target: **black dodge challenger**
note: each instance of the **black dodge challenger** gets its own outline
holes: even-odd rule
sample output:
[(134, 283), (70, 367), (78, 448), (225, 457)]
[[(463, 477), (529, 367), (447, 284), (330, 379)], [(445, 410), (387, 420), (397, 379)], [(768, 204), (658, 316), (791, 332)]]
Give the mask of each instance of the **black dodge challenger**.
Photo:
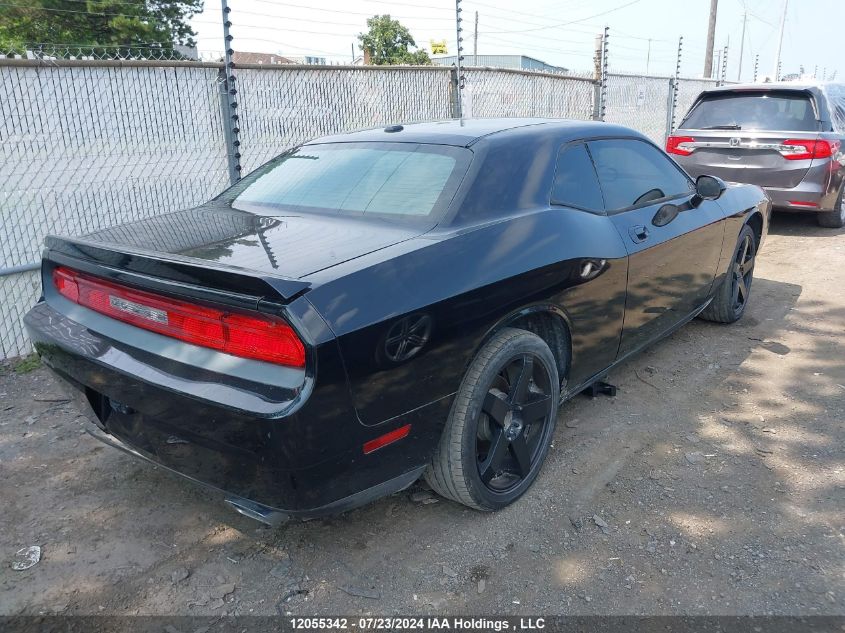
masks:
[(339, 512), (407, 487), (422, 475), (441, 495), (480, 510), (496, 510), (518, 499), (537, 477), (551, 442), (560, 403), (600, 381), (611, 367), (697, 316), (724, 324), (739, 319), (747, 306), (756, 255), (767, 232), (770, 201), (761, 189), (702, 176), (695, 182), (647, 138), (629, 129), (605, 123), (536, 119), (482, 119), (396, 126), (323, 138), (283, 153), (207, 204), (75, 238), (48, 236), (43, 257), (43, 298), (24, 319), (36, 349), (92, 419), (91, 433), (113, 445), (224, 492), (236, 510), (265, 522)]

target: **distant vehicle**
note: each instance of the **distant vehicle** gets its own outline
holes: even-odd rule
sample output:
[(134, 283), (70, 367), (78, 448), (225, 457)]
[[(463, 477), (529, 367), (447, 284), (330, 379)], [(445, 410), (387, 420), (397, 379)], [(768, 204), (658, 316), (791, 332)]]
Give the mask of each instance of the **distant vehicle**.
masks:
[(839, 228), (845, 225), (845, 91), (845, 84), (820, 84), (773, 83), (722, 87), (703, 91), (673, 135), (668, 138), (666, 149), (693, 177), (703, 174), (715, 175), (728, 181), (755, 184), (762, 187), (771, 198), (775, 211), (814, 212), (821, 227)]
[(98, 438), (225, 492), (239, 512), (270, 523), (286, 516), (314, 516), (339, 512), (409, 486), (423, 474), (441, 495), (480, 510), (496, 510), (518, 499), (536, 478), (552, 441), (559, 403), (596, 384), (608, 369), (697, 316), (722, 323), (738, 320), (748, 304), (756, 254), (767, 232), (770, 201), (759, 188), (702, 176), (695, 182), (647, 138), (627, 128), (602, 123), (535, 119), (484, 119), (396, 126), (318, 139), (280, 155), (207, 204), (75, 238), (47, 237), (42, 270), (43, 298), (24, 319), (36, 349), (91, 419), (90, 429)]

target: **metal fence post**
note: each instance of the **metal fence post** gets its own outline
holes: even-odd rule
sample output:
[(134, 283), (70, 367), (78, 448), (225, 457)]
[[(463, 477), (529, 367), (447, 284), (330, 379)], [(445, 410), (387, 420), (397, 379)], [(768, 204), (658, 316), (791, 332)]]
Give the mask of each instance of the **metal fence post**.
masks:
[(607, 105), (608, 81), (608, 70), (609, 66), (608, 61), (609, 44), (608, 46), (609, 27), (605, 26), (602, 44), (601, 75), (599, 109), (599, 120), (605, 121)]
[(670, 81), (670, 95), (668, 104), (667, 127), (666, 138), (672, 133), (675, 127), (675, 122), (679, 89), (681, 61), (682, 57), (682, 52), (683, 36), (679, 37), (676, 61), (676, 67), (674, 76)]
[(461, 118), (460, 87), (459, 89), (458, 71), (456, 67), (452, 66), (450, 69), (450, 88), (449, 92), (450, 100), (450, 107), (451, 117), (456, 119)]
[(461, 15), (462, 9), (460, 5), (461, 0), (456, 0), (455, 4), (456, 18), (456, 75), (457, 79), (456, 102), (456, 106), (457, 118), (462, 118), (463, 114), (462, 107), (462, 96), (461, 91), (464, 89), (465, 79), (462, 68), (462, 63), (464, 59), (463, 54), (462, 19)]
[(610, 29), (604, 26), (604, 35), (601, 36), (601, 42), (599, 42), (599, 36), (596, 37), (596, 57), (595, 55), (596, 68), (594, 78), (595, 82), (593, 92), (593, 121), (603, 121), (607, 112), (607, 77), (608, 73), (607, 56), (608, 49), (607, 38)]
[(231, 22), (229, 16), (231, 10), (227, 4), (227, 0), (221, 0), (222, 8), (224, 43), (225, 47), (224, 62), (224, 67), (220, 72), (218, 80), (220, 87), (222, 114), (230, 183), (234, 184), (240, 180), (242, 168), (240, 162), (241, 156), (239, 134), (240, 130), (236, 96), (237, 92), (233, 71), (234, 65), (232, 57), (234, 52), (231, 44), (233, 37), (230, 33)]

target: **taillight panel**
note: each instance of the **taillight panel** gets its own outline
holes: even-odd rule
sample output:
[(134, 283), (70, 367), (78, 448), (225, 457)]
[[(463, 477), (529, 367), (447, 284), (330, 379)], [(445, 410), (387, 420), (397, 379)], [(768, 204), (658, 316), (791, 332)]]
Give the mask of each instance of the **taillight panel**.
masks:
[(666, 152), (672, 154), (687, 156), (693, 154), (694, 148), (691, 144), (695, 142), (694, 137), (686, 136), (676, 136), (672, 135), (667, 138), (666, 147)]
[(281, 318), (267, 315), (232, 312), (125, 286), (64, 267), (57, 267), (52, 274), (53, 284), (60, 295), (77, 304), (122, 322), (169, 337), (236, 356), (296, 367), (305, 367), (305, 351), (303, 343), (290, 325)]
[(780, 152), (783, 157), (788, 160), (802, 160), (830, 158), (839, 150), (839, 142), (826, 140), (812, 139), (790, 139), (784, 141), (781, 145)]

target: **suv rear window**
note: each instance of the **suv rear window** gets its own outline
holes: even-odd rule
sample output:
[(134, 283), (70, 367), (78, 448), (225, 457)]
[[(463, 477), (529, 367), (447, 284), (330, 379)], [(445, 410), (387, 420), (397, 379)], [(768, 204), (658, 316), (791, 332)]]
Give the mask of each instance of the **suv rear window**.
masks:
[(817, 131), (819, 126), (811, 100), (808, 95), (796, 93), (763, 91), (756, 92), (729, 93), (706, 96), (693, 108), (680, 127), (690, 129), (765, 130), (803, 131)]
[(470, 151), (461, 148), (433, 145), (402, 143), (339, 143), (299, 147), (278, 157), (248, 176), (229, 191), (234, 209), (263, 213), (278, 211), (309, 212), (329, 214), (380, 216), (395, 219), (429, 219), (443, 211), (451, 199), (470, 159)]

